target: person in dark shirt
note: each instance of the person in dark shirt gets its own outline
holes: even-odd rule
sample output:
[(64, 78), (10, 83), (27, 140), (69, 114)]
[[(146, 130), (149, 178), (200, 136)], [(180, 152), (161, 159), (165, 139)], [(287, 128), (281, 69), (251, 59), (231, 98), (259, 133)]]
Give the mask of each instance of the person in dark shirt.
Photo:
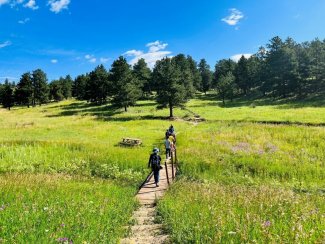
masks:
[(154, 179), (155, 181), (156, 187), (159, 187), (159, 172), (161, 168), (160, 161), (161, 163), (161, 157), (159, 155), (159, 149), (154, 147), (153, 152), (150, 156), (148, 164), (148, 167), (151, 167), (152, 170), (154, 175)]

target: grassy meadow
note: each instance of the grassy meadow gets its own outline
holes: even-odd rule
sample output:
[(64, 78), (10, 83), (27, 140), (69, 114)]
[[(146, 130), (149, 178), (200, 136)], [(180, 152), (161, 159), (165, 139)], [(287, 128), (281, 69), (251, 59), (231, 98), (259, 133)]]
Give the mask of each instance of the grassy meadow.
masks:
[[(159, 219), (164, 224), (174, 243), (240, 243), (244, 242), (273, 243), (324, 243), (325, 236), (325, 106), (312, 101), (302, 104), (293, 102), (276, 104), (259, 101), (227, 103), (223, 108), (212, 94), (199, 96), (188, 103), (185, 108), (174, 110), (178, 119), (172, 122), (178, 133), (178, 155), (180, 162), (179, 180), (170, 189), (163, 200), (158, 203)], [(141, 101), (127, 112), (113, 109), (110, 105), (93, 106), (84, 102), (70, 100), (33, 108), (15, 108), (11, 111), (0, 109), (0, 243), (44, 243), (72, 242), (77, 243), (116, 243), (126, 232), (124, 228), (137, 205), (133, 198), (138, 186), (149, 172), (146, 166), (149, 154), (155, 145), (162, 149), (164, 132), (171, 122), (167, 120), (168, 110), (156, 110), (154, 101)], [(134, 137), (142, 139), (143, 145), (137, 148), (125, 148), (117, 145), (123, 137)], [(208, 121), (196, 124), (186, 120), (197, 113)]]

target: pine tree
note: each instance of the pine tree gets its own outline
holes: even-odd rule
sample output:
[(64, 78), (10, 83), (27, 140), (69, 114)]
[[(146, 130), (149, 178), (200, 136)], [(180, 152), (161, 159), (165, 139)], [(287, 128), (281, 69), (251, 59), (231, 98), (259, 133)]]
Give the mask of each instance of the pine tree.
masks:
[(223, 59), (219, 61), (218, 61), (215, 66), (215, 70), (213, 76), (213, 82), (212, 86), (216, 88), (220, 77), (222, 76), (226, 77), (229, 73), (234, 74), (236, 67), (237, 64), (232, 60), (230, 59)]
[(311, 60), (310, 64), (311, 72), (311, 78), (313, 82), (312, 85), (312, 91), (315, 92), (324, 87), (322, 87), (325, 82), (325, 42), (320, 41), (319, 39), (314, 39), (310, 44), (310, 48)]
[(13, 88), (15, 86), (7, 80), (9, 79), (6, 79), (4, 85), (2, 87), (0, 96), (1, 98), (1, 102), (4, 108), (8, 108), (9, 111), (14, 105), (14, 92)]
[(180, 74), (180, 78), (179, 76), (180, 81), (184, 86), (186, 90), (186, 95), (188, 98), (192, 98), (195, 92), (195, 89), (193, 84), (194, 82), (194, 75), (193, 71), (190, 66), (190, 64), (184, 54), (178, 54), (178, 55), (172, 58), (171, 60), (176, 69), (179, 70)]
[(33, 95), (34, 95), (32, 101), (33, 106), (35, 106), (37, 102), (40, 105), (47, 102), (48, 100), (49, 87), (48, 87), (46, 74), (40, 69), (36, 69), (38, 70), (33, 71), (32, 76), (33, 90), (34, 88)]
[(92, 102), (96, 102), (101, 104), (105, 102), (110, 91), (110, 85), (108, 75), (108, 73), (103, 65), (98, 65), (89, 75), (89, 80), (86, 85), (86, 89), (85, 93), (88, 100)]
[(200, 73), (201, 79), (201, 83), (200, 90), (204, 92), (206, 95), (206, 92), (210, 90), (212, 85), (212, 81), (213, 75), (210, 69), (210, 67), (207, 63), (205, 59), (201, 59), (199, 64), (198, 67)]
[(89, 80), (89, 75), (87, 74), (85, 75), (81, 75), (77, 76), (73, 83), (72, 92), (72, 96), (78, 99), (79, 100), (89, 100), (89, 99), (86, 95), (86, 86)]
[(169, 58), (165, 58), (156, 62), (153, 72), (153, 79), (155, 83), (155, 87), (157, 88), (157, 93), (156, 100), (160, 108), (169, 107), (170, 113), (170, 117), (173, 117), (173, 111), (174, 107), (183, 105), (187, 101), (188, 97), (187, 95), (186, 86), (181, 78), (182, 73), (174, 62)]
[(200, 72), (198, 68), (197, 62), (190, 56), (188, 54), (187, 58), (187, 61), (193, 77), (193, 86), (195, 90), (200, 91), (202, 90), (202, 77)]
[(218, 79), (218, 81), (216, 87), (224, 105), (225, 105), (225, 100), (228, 99), (233, 99), (235, 92), (235, 79), (234, 75), (230, 72), (229, 72), (225, 75), (222, 74)]
[(65, 99), (71, 98), (72, 96), (72, 87), (73, 81), (70, 75), (68, 75), (64, 78), (61, 78), (60, 81), (62, 89), (62, 94)]
[(19, 82), (15, 91), (15, 99), (18, 104), (23, 105), (27, 105), (28, 107), (32, 104), (33, 96), (33, 90), (34, 92), (32, 78), (30, 72), (26, 72), (28, 73), (23, 74)]
[(247, 94), (250, 88), (250, 84), (249, 83), (250, 81), (248, 75), (248, 61), (243, 54), (242, 56), (239, 60), (236, 66), (236, 68), (234, 72), (235, 77), (235, 81), (237, 85), (242, 91), (244, 95), (248, 95)]
[(50, 83), (49, 88), (49, 94), (50, 100), (61, 101), (64, 99), (63, 90), (62, 82), (62, 78), (58, 79), (60, 80), (55, 80)]
[(113, 83), (113, 89), (114, 93), (112, 103), (118, 107), (123, 107), (127, 112), (127, 108), (134, 105), (141, 95), (141, 91), (138, 79), (133, 75), (130, 65), (127, 62), (125, 58), (121, 56), (121, 57), (113, 62), (112, 67), (110, 71), (110, 78)]
[(142, 58), (138, 60), (138, 61), (133, 67), (133, 71), (134, 77), (138, 80), (139, 84), (139, 88), (141, 88), (143, 93), (143, 96), (145, 96), (151, 93), (153, 89), (151, 82), (151, 71), (147, 64), (143, 58)]

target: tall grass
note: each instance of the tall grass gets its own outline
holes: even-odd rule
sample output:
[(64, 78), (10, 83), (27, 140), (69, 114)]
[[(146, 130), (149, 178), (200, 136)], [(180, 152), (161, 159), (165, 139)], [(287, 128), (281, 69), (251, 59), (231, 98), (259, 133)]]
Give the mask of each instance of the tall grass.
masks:
[(325, 210), (325, 196), (320, 194), (307, 194), (295, 193), (289, 189), (281, 187), (273, 187), (266, 185), (252, 186), (238, 185), (208, 184), (186, 181), (182, 180), (174, 185), (167, 195), (159, 204), (159, 210), (165, 221), (168, 230), (172, 233), (173, 243), (323, 243), (325, 240), (325, 220), (324, 216)]
[[(155, 110), (156, 103), (149, 101), (142, 101), (126, 113), (121, 110), (116, 110), (109, 105), (93, 106), (89, 104), (72, 100), (34, 108), (14, 108), (11, 112), (0, 109), (0, 186), (0, 226), (0, 237), (3, 242), (63, 242), (68, 239), (78, 243), (87, 242), (114, 243), (125, 232), (120, 226), (125, 225), (135, 206), (132, 194), (148, 172), (146, 166), (149, 154), (155, 145), (162, 150), (164, 130), (173, 122), (178, 133), (177, 143), (181, 169), (181, 180), (173, 186), (162, 201), (158, 203), (159, 212), (175, 243), (257, 242), (262, 243), (297, 243), (324, 242), (325, 143), (324, 108), (311, 106), (307, 107), (279, 105), (251, 106), (244, 104), (222, 107), (215, 101), (204, 97), (189, 101), (187, 109), (176, 109), (175, 113), (180, 119), (172, 122), (167, 120), (168, 110)], [(143, 143), (142, 147), (132, 148), (119, 147), (119, 143), (123, 137), (133, 137), (141, 139)], [(206, 118), (207, 122), (198, 125), (184, 121), (196, 113)], [(281, 124), (260, 124), (277, 121)], [(319, 126), (303, 126), (307, 123)]]
[(0, 243), (116, 243), (119, 237), (123, 235), (124, 231), (123, 226), (126, 225), (132, 212), (136, 206), (136, 202), (133, 200), (134, 188), (130, 187), (121, 187), (107, 181), (77, 178), (64, 175), (26, 175), (12, 174), (0, 176), (0, 183), (1, 187), (0, 198)]

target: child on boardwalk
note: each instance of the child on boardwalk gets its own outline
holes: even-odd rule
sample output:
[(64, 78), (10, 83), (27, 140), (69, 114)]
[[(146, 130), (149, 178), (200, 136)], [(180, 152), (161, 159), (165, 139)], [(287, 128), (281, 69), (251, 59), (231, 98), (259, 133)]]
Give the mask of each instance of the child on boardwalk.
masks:
[(170, 137), (166, 138), (164, 144), (165, 144), (166, 154), (166, 158), (167, 160), (170, 156), (171, 158), (171, 143), (169, 139), (169, 138)]

